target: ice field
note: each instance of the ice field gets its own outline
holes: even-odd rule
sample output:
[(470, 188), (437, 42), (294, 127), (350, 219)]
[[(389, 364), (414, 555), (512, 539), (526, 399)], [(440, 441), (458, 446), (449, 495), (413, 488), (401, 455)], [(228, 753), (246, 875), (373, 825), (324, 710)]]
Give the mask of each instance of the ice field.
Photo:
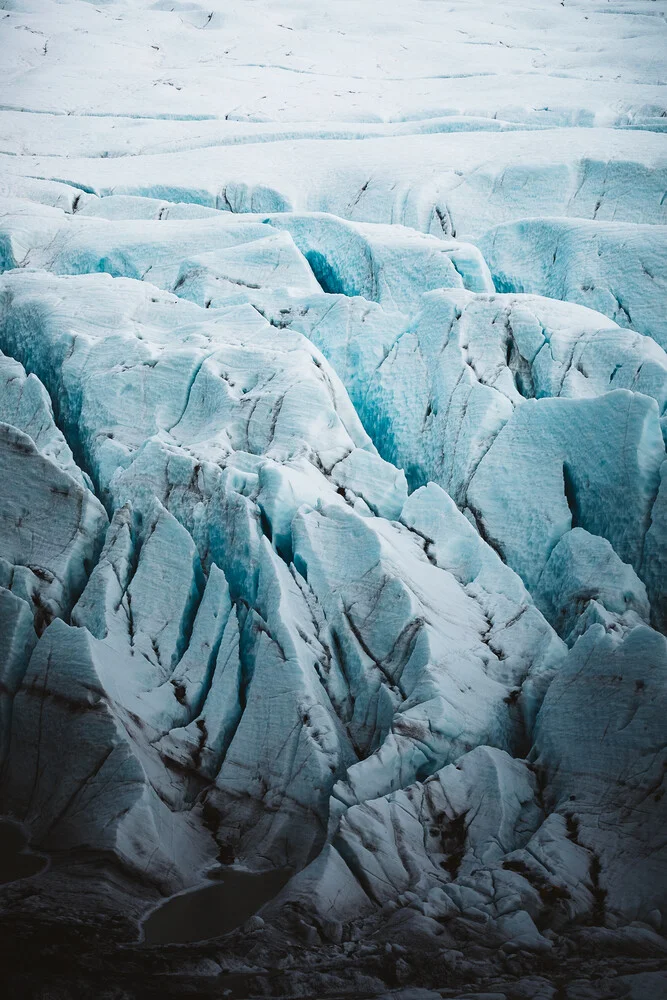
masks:
[(182, 996), (530, 1000), (659, 1000), (667, 995), (667, 748), (667, 0), (338, 0), (334, 2), (126, 0), (0, 0), (0, 846), (0, 917), (10, 996), (128, 998)]

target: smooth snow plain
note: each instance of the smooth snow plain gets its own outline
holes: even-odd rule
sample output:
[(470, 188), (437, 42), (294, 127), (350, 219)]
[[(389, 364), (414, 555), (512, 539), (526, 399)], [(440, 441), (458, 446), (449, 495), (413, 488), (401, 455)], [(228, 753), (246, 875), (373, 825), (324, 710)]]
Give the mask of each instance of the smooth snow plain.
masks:
[[(109, 943), (107, 979), (122, 941), (135, 978), (148, 974), (140, 923), (165, 900), (200, 889), (225, 911), (202, 918), (209, 942), (160, 952), (161, 969), (245, 996), (367, 996), (537, 998), (658, 997), (667, 994), (666, 802), (667, 620), (667, 4), (657, 0), (425, 0), (293, 2), (2, 0), (0, 21), (0, 813), (21, 824), (30, 847), (50, 862), (33, 877), (9, 877), (0, 897), (8, 926), (83, 934), (67, 955), (90, 949), (84, 930)], [(252, 884), (257, 907), (224, 889)], [(172, 927), (165, 940), (192, 941), (194, 930)]]

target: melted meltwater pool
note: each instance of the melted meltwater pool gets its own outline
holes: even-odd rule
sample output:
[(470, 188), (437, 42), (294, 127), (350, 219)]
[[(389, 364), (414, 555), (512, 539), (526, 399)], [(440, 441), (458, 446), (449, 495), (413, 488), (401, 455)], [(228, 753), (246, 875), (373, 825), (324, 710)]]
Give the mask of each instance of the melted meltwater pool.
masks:
[(288, 881), (293, 872), (285, 869), (259, 873), (230, 868), (215, 875), (215, 881), (169, 898), (148, 914), (142, 925), (144, 943), (149, 944), (167, 944), (184, 943), (204, 940), (224, 934), (240, 925), (274, 897)]

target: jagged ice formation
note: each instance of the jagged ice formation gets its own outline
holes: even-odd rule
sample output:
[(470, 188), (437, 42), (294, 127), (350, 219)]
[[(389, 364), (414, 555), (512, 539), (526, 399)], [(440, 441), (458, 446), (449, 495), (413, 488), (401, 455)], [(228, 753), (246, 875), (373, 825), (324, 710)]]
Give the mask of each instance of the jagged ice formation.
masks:
[(667, 997), (667, 876), (664, 719), (667, 708), (667, 168), (664, 87), (667, 9), (647, 0), (356, 4), (173, 2), (6, 0), (0, 7), (4, 77), (0, 161), (0, 845), (0, 907), (11, 996), (61, 996), (167, 996), (196, 988), (213, 995), (593, 1000)]

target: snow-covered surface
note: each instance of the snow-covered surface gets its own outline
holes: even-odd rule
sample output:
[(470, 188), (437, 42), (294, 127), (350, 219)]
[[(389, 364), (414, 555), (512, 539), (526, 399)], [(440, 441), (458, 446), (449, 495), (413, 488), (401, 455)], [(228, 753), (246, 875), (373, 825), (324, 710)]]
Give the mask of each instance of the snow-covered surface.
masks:
[(664, 82), (662, 9), (640, 1), (595, 5), (580, 1), (565, 6), (525, 1), (502, 4), (456, 0), (446, 6), (414, 0), (392, 4), (369, 3), (360, 10), (352, 0), (317, 9), (304, 0), (276, 5), (263, 0), (241, 3), (150, 2), (105, 4), (100, 9), (85, 3), (11, 0), (7, 28), (21, 33), (11, 43), (3, 104), (35, 112), (118, 115), (143, 118), (209, 118), (239, 121), (317, 123), (403, 121), (462, 114), (563, 124), (643, 123), (662, 114), (660, 87)]
[[(469, 997), (658, 997), (665, 981), (648, 961), (666, 953), (665, 755), (667, 580), (667, 137), (667, 7), (658, 0), (306, 2), (165, 2), (5, 0), (0, 9), (0, 709), (0, 804), (55, 861), (39, 878), (42, 912), (67, 925), (136, 919), (160, 898), (202, 885), (206, 871), (293, 872), (282, 891), (215, 954), (271, 991), (266, 969), (282, 968), (281, 995), (380, 994), (387, 982), (405, 1000), (440, 996), (410, 986), (467, 983)], [(539, 968), (600, 955), (637, 955), (645, 965), (595, 993), (531, 975)], [(20, 927), (35, 904), (13, 887), (6, 910)]]

